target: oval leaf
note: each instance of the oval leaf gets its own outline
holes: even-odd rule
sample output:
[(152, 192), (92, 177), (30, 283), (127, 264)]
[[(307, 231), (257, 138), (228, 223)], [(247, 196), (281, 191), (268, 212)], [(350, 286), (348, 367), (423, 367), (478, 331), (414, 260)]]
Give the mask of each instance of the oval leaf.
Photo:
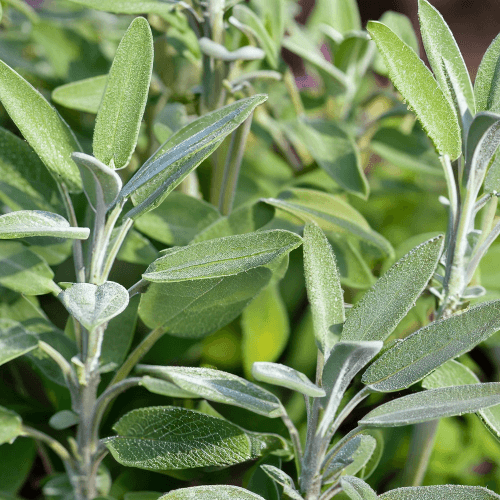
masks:
[(439, 500), (443, 499), (464, 500), (499, 500), (500, 496), (493, 492), (485, 488), (474, 486), (448, 485), (436, 485), (438, 486), (409, 487), (392, 490), (379, 496), (380, 500)]
[(175, 490), (159, 498), (158, 500), (265, 500), (261, 496), (239, 487), (235, 486), (218, 486), (209, 485), (207, 486), (197, 486)]
[(102, 75), (69, 83), (55, 88), (52, 92), (51, 96), (53, 101), (65, 107), (76, 110), (90, 113), (97, 114), (105, 89), (108, 75)]
[(344, 476), (340, 481), (343, 491), (348, 495), (351, 500), (377, 500), (377, 496), (375, 492), (366, 482), (361, 479), (354, 476)]
[(0, 406), (0, 445), (7, 443), (13, 443), (17, 436), (23, 435), (22, 422), (21, 417), (14, 412)]
[(87, 239), (90, 233), (90, 228), (71, 227), (68, 221), (63, 217), (57, 214), (48, 212), (31, 210), (23, 210), (10, 213), (0, 216), (0, 239), (9, 239), (22, 238), (34, 236), (48, 236), (60, 238), (77, 239)]
[(87, 283), (76, 283), (59, 294), (59, 298), (70, 314), (84, 326), (87, 330), (92, 331), (100, 325), (107, 322), (122, 312), (126, 307), (129, 301), (129, 295), (127, 290), (121, 285), (117, 283), (108, 281), (99, 286)]

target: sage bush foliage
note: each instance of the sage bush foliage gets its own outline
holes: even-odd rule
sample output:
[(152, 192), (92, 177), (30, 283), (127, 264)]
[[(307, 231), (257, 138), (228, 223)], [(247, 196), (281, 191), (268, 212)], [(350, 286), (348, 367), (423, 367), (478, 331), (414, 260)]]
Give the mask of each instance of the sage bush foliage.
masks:
[[(420, 59), (416, 34), (406, 16), (390, 11), (363, 28), (355, 0), (318, 0), (305, 26), (296, 24), (297, 5), (293, 1), (61, 0), (35, 10), (19, 0), (2, 0), (0, 14), (0, 381), (0, 499), (33, 497), (55, 500), (190, 500), (299, 500), (385, 500), (498, 499), (500, 487), (500, 389), (499, 375), (500, 281), (498, 195), (500, 188), (500, 96), (499, 92), (500, 38), (494, 40), (484, 56), (473, 86), (454, 37), (440, 13), (426, 0), (418, 0), (420, 29), (430, 69)], [(315, 86), (299, 91), (296, 78), (282, 58), (283, 48), (299, 56)], [(472, 418), (438, 420), (468, 414)]]

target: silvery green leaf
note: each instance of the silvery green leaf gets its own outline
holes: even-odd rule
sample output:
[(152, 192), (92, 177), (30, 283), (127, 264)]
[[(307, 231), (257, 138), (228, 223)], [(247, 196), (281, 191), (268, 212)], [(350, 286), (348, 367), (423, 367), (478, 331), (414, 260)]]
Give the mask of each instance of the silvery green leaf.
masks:
[(440, 87), (446, 94), (451, 104), (453, 105), (453, 89), (449, 87), (449, 84), (441, 62), (443, 58), (449, 61), (451, 69), (458, 81), (472, 115), (475, 115), (475, 103), (474, 94), (468, 71), (458, 46), (447, 24), (439, 12), (426, 0), (419, 0), (418, 4), (419, 8), (418, 12), (420, 21), (420, 26), (423, 43), (430, 63)]
[(292, 368), (281, 364), (268, 362), (254, 362), (252, 369), (252, 374), (255, 379), (259, 381), (291, 389), (312, 397), (321, 397), (325, 396), (325, 391), (309, 380), (306, 375)]
[(54, 429), (61, 430), (69, 428), (75, 425), (79, 422), (79, 416), (75, 412), (68, 410), (63, 410), (56, 413), (51, 417), (49, 421), (49, 425)]
[(13, 212), (0, 216), (0, 239), (10, 239), (23, 238), (35, 236), (47, 236), (60, 238), (77, 239), (87, 239), (90, 233), (89, 228), (72, 227), (66, 219), (58, 214), (43, 211), (33, 210), (22, 210)]
[(448, 387), (428, 390), (406, 396), (393, 400), (378, 407), (370, 412), (359, 421), (359, 425), (383, 427), (395, 427), (429, 421), (444, 417), (461, 415), (465, 413), (472, 413), (482, 409), (500, 404), (500, 383), (491, 383)]
[(260, 48), (248, 45), (248, 46), (241, 47), (233, 51), (230, 51), (222, 45), (217, 43), (206, 37), (199, 38), (200, 49), (202, 53), (212, 58), (224, 61), (237, 61), (239, 60), (244, 61), (259, 60), (265, 58), (265, 52)]
[(30, 331), (21, 323), (8, 318), (0, 318), (0, 366), (33, 350), (38, 347), (38, 337), (35, 332)]
[(70, 156), (72, 152), (79, 151), (80, 147), (72, 132), (58, 113), (33, 86), (7, 65), (0, 60), (0, 101), (25, 138), (44, 163), (56, 181), (65, 183), (71, 192), (81, 192), (81, 180), (78, 169)]
[(296, 489), (293, 479), (287, 474), (280, 469), (274, 466), (270, 465), (262, 465), (261, 467), (269, 477), (273, 479), (277, 483), (283, 486), (283, 493), (293, 500), (303, 500), (302, 496), (299, 493)]
[(476, 102), (476, 107), (478, 112), (489, 110), (493, 112), (500, 112), (500, 67), (499, 63), (500, 59), (500, 35), (497, 36), (490, 45), (485, 53), (479, 66), (474, 84), (474, 90)]
[(294, 233), (283, 230), (270, 230), (259, 232), (225, 237), (193, 244), (186, 247), (176, 247), (162, 251), (163, 255), (151, 264), (143, 275), (143, 279), (152, 282), (176, 282), (188, 280), (204, 279), (225, 277), (245, 272), (257, 267), (268, 265), (284, 256), (301, 244), (302, 239)]
[(195, 399), (199, 397), (197, 394), (187, 391), (170, 382), (158, 378), (154, 378), (149, 376), (143, 376), (139, 385), (146, 388), (149, 391), (153, 393), (170, 397), (175, 398), (190, 398)]
[(23, 435), (22, 422), (21, 417), (14, 412), (0, 405), (0, 445), (6, 443), (13, 443), (17, 436)]
[(326, 435), (332, 423), (345, 391), (352, 380), (361, 369), (378, 354), (383, 345), (381, 341), (371, 341), (349, 342), (342, 341), (335, 344), (323, 368), (322, 381), (322, 385), (327, 395), (324, 399), (324, 405), (325, 410), (322, 419), (318, 428), (318, 434)]
[(495, 500), (500, 499), (500, 496), (492, 491), (482, 487), (474, 486), (448, 485), (438, 485), (436, 486), (410, 487), (396, 489), (380, 495), (380, 500), (440, 500), (444, 499), (463, 500)]
[(184, 469), (207, 466), (227, 466), (247, 461), (268, 453), (280, 453), (286, 443), (279, 435), (250, 433), (223, 419), (210, 416), (200, 412), (177, 407), (160, 406), (133, 410), (121, 418), (112, 428), (119, 434), (103, 441), (115, 459), (123, 465), (150, 470)]
[(265, 500), (260, 496), (242, 488), (235, 486), (206, 485), (208, 486), (198, 486), (174, 490), (157, 500)]
[(107, 322), (119, 314), (127, 307), (129, 300), (129, 295), (127, 290), (121, 285), (114, 282), (108, 281), (100, 285), (96, 285), (88, 283), (76, 283), (59, 294), (59, 298), (70, 314), (88, 330), (92, 331), (100, 325)]
[(372, 389), (377, 391), (388, 392), (397, 391), (408, 387), (422, 379), (433, 370), (445, 362), (467, 352), (500, 329), (500, 300), (480, 304), (464, 312), (445, 319), (436, 321), (420, 329), (396, 344), (381, 355), (363, 374), (362, 381)]
[(375, 492), (366, 482), (359, 478), (351, 475), (348, 475), (341, 478), (340, 483), (344, 492), (348, 495), (351, 500), (377, 500), (377, 496)]
[(164, 379), (189, 392), (211, 401), (238, 406), (259, 414), (272, 418), (282, 416), (283, 408), (278, 398), (271, 393), (244, 379), (235, 375), (214, 369), (204, 368), (178, 367), (170, 367), (146, 365), (139, 365), (137, 370), (141, 373)]
[(313, 222), (307, 222), (304, 228), (303, 252), (304, 258), (304, 270), (308, 299), (311, 306), (316, 341), (326, 360), (334, 344), (339, 340), (345, 319), (343, 292), (340, 283), (340, 278), (335, 255), (323, 231)]
[(173, 134), (144, 165), (140, 168), (122, 190), (119, 199), (124, 199), (133, 194), (132, 201), (137, 206), (129, 212), (128, 217), (136, 218), (147, 211), (157, 207), (170, 192), (193, 170), (219, 146), (222, 140), (248, 118), (255, 108), (266, 100), (267, 96), (259, 94), (248, 98), (243, 99), (200, 117)]
[(141, 122), (147, 100), (153, 65), (153, 40), (151, 30), (146, 18), (138, 17), (133, 20), (118, 47), (108, 77), (103, 97), (97, 114), (93, 140), (93, 152), (95, 157), (110, 168), (122, 168), (127, 165), (136, 146)]
[(360, 300), (350, 312), (345, 322), (342, 334), (342, 340), (385, 340), (394, 330), (401, 320), (413, 306), (433, 275), (441, 254), (444, 240), (442, 236), (438, 236), (427, 241), (414, 248), (391, 267)]
[(115, 202), (122, 187), (122, 181), (118, 174), (112, 169), (92, 156), (81, 153), (73, 153), (72, 158), (78, 166), (82, 179), (84, 192), (91, 206), (96, 212), (101, 214), (106, 212)]
[(367, 26), (368, 31), (377, 45), (382, 55), (392, 81), (408, 104), (412, 108), (441, 155), (448, 154), (453, 161), (461, 155), (461, 132), (454, 109), (432, 75), (430, 71), (420, 59), (417, 54), (386, 26), (376, 21), (370, 21)]
[(71, 2), (78, 4), (91, 9), (121, 14), (135, 14), (137, 15), (146, 13), (151, 14), (156, 14), (160, 16), (169, 14), (177, 2), (168, 0), (164, 2), (160, 2), (155, 0), (107, 0), (103, 2), (99, 0), (71, 0)]
[(103, 96), (107, 81), (109, 75), (102, 75), (68, 83), (55, 88), (52, 92), (51, 96), (53, 101), (65, 107), (76, 110), (90, 113), (97, 114)]

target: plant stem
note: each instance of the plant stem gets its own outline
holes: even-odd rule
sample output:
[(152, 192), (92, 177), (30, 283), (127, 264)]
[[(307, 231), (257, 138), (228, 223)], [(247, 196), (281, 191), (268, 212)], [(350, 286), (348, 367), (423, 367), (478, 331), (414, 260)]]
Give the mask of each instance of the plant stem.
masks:
[(67, 468), (71, 469), (73, 468), (72, 457), (68, 451), (60, 442), (48, 435), (31, 427), (23, 425), (22, 429), (25, 436), (31, 437), (44, 443), (48, 445), (61, 459)]
[(321, 495), (320, 500), (329, 500), (342, 491), (342, 489), (340, 485), (336, 485), (332, 486)]
[(289, 416), (285, 411), (281, 417), (288, 431), (291, 438), (294, 450), (296, 468), (297, 470), (297, 476), (300, 476), (301, 468), (302, 450), (299, 433), (296, 427), (292, 421)]
[(105, 282), (108, 278), (112, 267), (120, 249), (129, 231), (133, 225), (133, 219), (126, 219), (121, 226), (112, 246), (108, 253), (107, 257), (104, 263), (100, 280), (101, 282)]

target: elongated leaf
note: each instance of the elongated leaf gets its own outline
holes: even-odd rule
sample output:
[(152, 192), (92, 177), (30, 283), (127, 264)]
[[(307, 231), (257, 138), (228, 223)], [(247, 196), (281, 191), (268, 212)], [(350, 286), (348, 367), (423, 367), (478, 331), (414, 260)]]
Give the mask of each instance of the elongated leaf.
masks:
[(493, 301), (480, 304), (463, 313), (433, 323), (420, 329), (396, 344), (377, 359), (366, 371), (363, 375), (362, 381), (374, 390), (386, 392), (396, 391), (410, 386), (423, 378), (443, 363), (468, 351), (500, 329), (500, 301)]
[(81, 191), (81, 181), (78, 169), (70, 156), (72, 152), (81, 150), (79, 145), (70, 129), (57, 112), (44, 98), (44, 97), (23, 78), (6, 64), (0, 60), (0, 100), (14, 122), (32, 147), (58, 182), (64, 182), (70, 191), (75, 192)]
[(226, 466), (250, 460), (267, 453), (278, 452), (285, 446), (283, 439), (276, 435), (250, 433), (223, 419), (210, 416), (196, 411), (167, 406), (143, 408), (129, 412), (116, 423), (113, 428), (119, 435), (104, 440), (106, 445), (115, 459), (123, 465), (153, 470), (183, 469), (206, 466)]
[(36, 334), (25, 327), (22, 323), (6, 318), (0, 318), (0, 365), (4, 364), (33, 350), (38, 347), (38, 338)]
[(21, 417), (14, 412), (0, 406), (0, 445), (6, 443), (13, 443), (18, 436), (23, 434)]
[(367, 26), (368, 31), (377, 45), (387, 66), (391, 79), (413, 110), (434, 143), (440, 154), (448, 154), (453, 161), (461, 155), (461, 133), (454, 110), (428, 69), (413, 50), (409, 47), (394, 33), (386, 26), (378, 22), (370, 21)]
[(292, 478), (287, 474), (278, 468), (271, 465), (262, 465), (262, 468), (268, 476), (283, 487), (283, 493), (293, 500), (302, 500), (302, 497), (296, 489)]
[(316, 341), (326, 360), (334, 344), (339, 340), (345, 318), (343, 292), (340, 283), (340, 279), (335, 256), (329, 243), (322, 230), (314, 222), (305, 224), (304, 233), (304, 271), (308, 298), (311, 306)]
[(442, 65), (443, 58), (450, 62), (451, 68), (458, 81), (472, 115), (475, 115), (475, 103), (474, 94), (468, 71), (458, 46), (447, 24), (439, 12), (426, 0), (419, 0), (419, 15), (422, 38), (426, 53), (437, 80), (441, 88), (449, 98), (451, 104), (453, 104), (453, 89), (449, 87), (448, 81)]
[(120, 199), (128, 198), (133, 192), (132, 200), (136, 206), (127, 216), (136, 218), (143, 213), (158, 206), (163, 200), (185, 177), (216, 149), (222, 140), (242, 123), (253, 111), (256, 107), (268, 98), (263, 95), (256, 95), (226, 106), (195, 120), (171, 136), (148, 161), (144, 164), (124, 187), (120, 195)]
[(499, 63), (500, 59), (500, 34), (492, 42), (485, 53), (479, 66), (474, 84), (474, 90), (476, 102), (476, 107), (478, 112), (485, 111), (500, 112), (500, 67)]
[(104, 213), (113, 205), (117, 198), (122, 186), (122, 181), (116, 172), (92, 156), (81, 153), (73, 153), (72, 158), (79, 168), (82, 179), (84, 191), (87, 198), (94, 211), (100, 214)]
[(207, 486), (199, 486), (175, 490), (159, 498), (159, 500), (265, 500), (260, 496), (242, 488), (235, 486), (218, 486), (209, 485)]
[(170, 397), (177, 398), (191, 398), (195, 399), (199, 397), (197, 394), (185, 390), (172, 383), (165, 380), (148, 376), (143, 376), (141, 379), (140, 385), (145, 388), (149, 391), (153, 393)]
[(244, 379), (235, 375), (217, 370), (206, 368), (172, 367), (167, 367), (147, 365), (139, 365), (138, 369), (140, 373), (148, 374), (158, 378), (162, 378), (177, 385), (182, 389), (211, 401), (238, 406), (259, 414), (272, 418), (282, 416), (283, 409), (278, 398), (271, 393)]
[(93, 77), (69, 83), (55, 88), (52, 92), (51, 96), (53, 101), (65, 107), (76, 110), (90, 113), (97, 114), (103, 96), (107, 81), (109, 75), (100, 75), (102, 76)]
[(482, 487), (474, 486), (448, 485), (436, 485), (438, 486), (410, 487), (396, 489), (380, 495), (380, 500), (439, 500), (443, 499), (464, 500), (495, 500), (500, 499), (500, 496), (492, 491)]
[(126, 308), (129, 301), (129, 295), (126, 289), (121, 285), (117, 283), (108, 281), (99, 286), (88, 283), (76, 283), (59, 294), (59, 298), (70, 314), (77, 320), (87, 329), (91, 331), (118, 315)]
[(301, 238), (294, 233), (282, 230), (271, 230), (242, 235), (230, 236), (198, 243), (185, 247), (177, 247), (165, 250), (162, 256), (150, 265), (143, 275), (143, 279), (153, 282), (177, 282), (187, 280), (217, 278), (239, 274), (260, 266), (265, 266), (282, 257), (301, 244)]
[(199, 39), (199, 46), (201, 53), (217, 60), (231, 62), (240, 60), (241, 61), (248, 61), (264, 59), (266, 53), (261, 49), (252, 45), (247, 45), (239, 48), (233, 51), (229, 51), (224, 45), (215, 42), (206, 36)]
[(10, 213), (0, 216), (0, 239), (9, 239), (22, 238), (34, 236), (50, 236), (59, 238), (80, 239), (87, 239), (90, 233), (88, 228), (71, 227), (68, 221), (63, 217), (57, 214), (48, 212), (31, 210), (24, 210)]
[(411, 308), (426, 286), (433, 274), (441, 255), (443, 244), (443, 236), (438, 236), (414, 248), (389, 269), (363, 297), (350, 312), (345, 323), (342, 334), (342, 340), (384, 340), (388, 337)]
[(68, 410), (63, 410), (54, 414), (49, 420), (49, 424), (53, 429), (60, 430), (66, 429), (71, 427), (75, 425), (79, 422), (79, 416), (72, 411)]
[(370, 426), (392, 427), (413, 424), (433, 420), (444, 417), (460, 415), (475, 412), (479, 410), (500, 404), (500, 383), (491, 383), (448, 387), (424, 391), (393, 400), (380, 406), (367, 414), (364, 418), (360, 420), (358, 424)]
[(169, 14), (177, 2), (175, 1), (160, 2), (153, 0), (107, 0), (104, 3), (99, 0), (70, 0), (73, 2), (91, 9), (122, 14), (141, 14), (145, 13), (162, 15), (163, 14)]
[(378, 498), (375, 492), (366, 482), (359, 478), (351, 475), (342, 477), (340, 481), (343, 491), (348, 495), (351, 500), (375, 500)]
[(61, 290), (53, 281), (54, 273), (44, 260), (26, 247), (22, 243), (13, 241), (2, 241), (0, 244), (0, 285), (4, 286), (10, 289), (26, 295), (40, 295), (48, 293), (57, 293)]
[(254, 362), (252, 369), (252, 374), (256, 380), (291, 389), (312, 397), (322, 397), (326, 395), (324, 390), (313, 383), (302, 373), (292, 368), (281, 364), (268, 362)]
[(153, 40), (149, 25), (145, 18), (140, 17), (133, 20), (122, 39), (115, 55), (108, 77), (104, 94), (97, 114), (93, 140), (93, 151), (96, 158), (112, 168), (121, 168), (126, 166), (130, 160), (138, 139), (140, 125), (146, 104), (150, 83), (153, 64)]

